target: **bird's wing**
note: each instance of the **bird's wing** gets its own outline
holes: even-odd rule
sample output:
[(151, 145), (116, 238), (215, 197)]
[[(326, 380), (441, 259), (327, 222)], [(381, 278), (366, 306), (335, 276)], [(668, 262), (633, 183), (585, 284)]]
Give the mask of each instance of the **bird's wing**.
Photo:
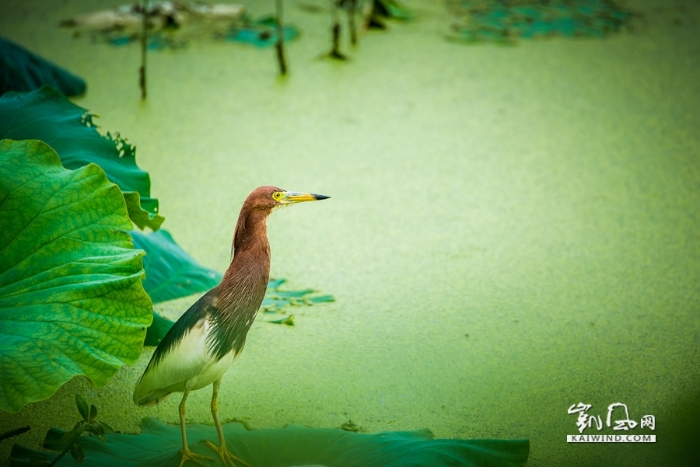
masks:
[(156, 349), (146, 370), (136, 385), (133, 398), (135, 403), (141, 405), (155, 403), (172, 392), (184, 390), (187, 382), (198, 375), (216, 360), (207, 352), (206, 336), (211, 325), (209, 317), (215, 309), (215, 300), (218, 291), (216, 287), (202, 297), (185, 312), (170, 329)]

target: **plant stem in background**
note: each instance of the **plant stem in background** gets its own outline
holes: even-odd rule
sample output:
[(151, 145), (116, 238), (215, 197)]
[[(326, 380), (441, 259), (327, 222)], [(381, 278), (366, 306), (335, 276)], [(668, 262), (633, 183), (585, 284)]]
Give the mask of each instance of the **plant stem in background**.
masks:
[(142, 14), (143, 18), (141, 40), (141, 66), (139, 70), (139, 81), (141, 92), (141, 99), (145, 100), (147, 96), (146, 83), (146, 64), (147, 46), (148, 24), (148, 0), (143, 0), (142, 5)]
[(279, 65), (280, 71), (280, 75), (286, 75), (287, 69), (285, 57), (283, 44), (284, 40), (284, 33), (282, 21), (282, 0), (276, 0), (276, 20), (277, 38), (276, 47), (277, 57)]
[(336, 0), (331, 0), (331, 4), (332, 20), (333, 24), (332, 29), (332, 49), (329, 55), (332, 59), (333, 58), (341, 60), (345, 60), (346, 58), (339, 50), (339, 44), (341, 31), (341, 27), (339, 18), (338, 11), (340, 5), (340, 1)]
[(105, 434), (115, 432), (112, 428), (104, 422), (96, 421), (98, 410), (94, 404), (88, 407), (87, 402), (78, 394), (76, 394), (76, 404), (79, 412), (84, 419), (77, 423), (71, 431), (67, 432), (58, 440), (49, 440), (48, 433), (44, 445), (45, 448), (55, 450), (62, 449), (61, 453), (46, 467), (52, 467), (69, 452), (78, 463), (82, 463), (85, 457), (83, 450), (77, 442), (83, 432), (88, 432), (106, 442)]
[(69, 444), (51, 463), (46, 466), (48, 467), (52, 467), (70, 451), (73, 445), (74, 444)]
[(357, 10), (357, 0), (346, 0), (347, 4), (346, 8), (348, 19), (348, 27), (350, 31), (350, 39), (353, 46), (357, 44), (357, 32), (355, 24), (355, 17)]
[(26, 432), (30, 430), (30, 426), (27, 426), (19, 428), (6, 432), (0, 434), (0, 441), (17, 436)]

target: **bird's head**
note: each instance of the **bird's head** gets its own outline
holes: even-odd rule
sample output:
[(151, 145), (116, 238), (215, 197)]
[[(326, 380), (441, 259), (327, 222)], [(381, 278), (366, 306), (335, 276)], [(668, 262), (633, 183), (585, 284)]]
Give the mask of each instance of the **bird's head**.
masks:
[(255, 210), (271, 211), (276, 208), (295, 204), (300, 202), (321, 200), (329, 198), (328, 196), (317, 194), (286, 191), (277, 187), (269, 186), (264, 186), (256, 189), (249, 195), (244, 204), (244, 209)]
[(233, 259), (235, 252), (253, 237), (260, 237), (265, 238), (265, 221), (267, 217), (274, 209), (306, 201), (313, 201), (326, 199), (330, 197), (324, 195), (286, 191), (272, 186), (265, 186), (255, 189), (246, 199), (240, 213), (235, 231), (231, 257)]

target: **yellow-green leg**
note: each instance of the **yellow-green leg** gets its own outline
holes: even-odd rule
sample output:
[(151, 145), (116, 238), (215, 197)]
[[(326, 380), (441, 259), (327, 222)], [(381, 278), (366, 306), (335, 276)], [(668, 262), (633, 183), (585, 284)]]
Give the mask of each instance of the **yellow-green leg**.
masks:
[(251, 467), (250, 465), (241, 459), (231, 454), (227, 449), (222, 427), (218, 417), (218, 395), (221, 378), (213, 383), (213, 390), (211, 406), (211, 410), (219, 440), (219, 447), (208, 441), (204, 441), (203, 443), (218, 453), (222, 461), (222, 465), (225, 467), (228, 465), (232, 467), (236, 467), (234, 461), (239, 463), (247, 467)]
[(188, 459), (201, 467), (206, 467), (205, 464), (196, 459), (203, 459), (211, 461), (215, 461), (213, 458), (195, 453), (190, 450), (187, 443), (185, 415), (186, 411), (186, 400), (190, 391), (186, 389), (179, 407), (180, 422), (183, 447), (181, 451), (182, 457), (179, 467), (181, 467)]

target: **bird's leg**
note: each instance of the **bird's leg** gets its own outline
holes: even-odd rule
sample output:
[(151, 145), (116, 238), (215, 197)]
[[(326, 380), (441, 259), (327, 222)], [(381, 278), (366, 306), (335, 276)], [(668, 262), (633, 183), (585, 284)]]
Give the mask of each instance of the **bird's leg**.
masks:
[(190, 450), (187, 443), (186, 428), (185, 416), (186, 410), (186, 400), (190, 391), (186, 389), (179, 407), (180, 423), (183, 446), (182, 452), (182, 458), (179, 467), (181, 467), (188, 459), (201, 467), (206, 467), (205, 464), (196, 459), (203, 459), (211, 461), (215, 461), (213, 458), (195, 453)]
[(218, 394), (221, 378), (213, 383), (213, 390), (211, 406), (212, 415), (219, 439), (219, 447), (208, 441), (203, 441), (204, 444), (217, 452), (222, 460), (222, 465), (225, 467), (228, 465), (235, 467), (234, 461), (248, 467), (252, 467), (250, 465), (241, 459), (231, 454), (226, 447), (226, 443), (221, 424), (218, 415)]

